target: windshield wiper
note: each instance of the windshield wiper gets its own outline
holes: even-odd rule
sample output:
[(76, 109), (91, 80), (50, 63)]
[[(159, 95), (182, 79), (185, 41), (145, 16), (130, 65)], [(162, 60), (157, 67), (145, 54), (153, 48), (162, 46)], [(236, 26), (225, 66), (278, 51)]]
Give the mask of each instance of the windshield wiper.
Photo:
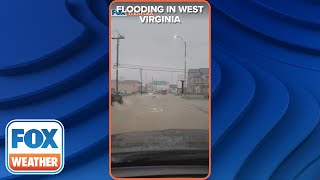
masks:
[(208, 165), (209, 159), (209, 154), (208, 150), (176, 150), (174, 151), (160, 151), (144, 152), (124, 153), (120, 153), (112, 154), (112, 166), (115, 167), (133, 166), (158, 165), (181, 165), (185, 164), (194, 165)]

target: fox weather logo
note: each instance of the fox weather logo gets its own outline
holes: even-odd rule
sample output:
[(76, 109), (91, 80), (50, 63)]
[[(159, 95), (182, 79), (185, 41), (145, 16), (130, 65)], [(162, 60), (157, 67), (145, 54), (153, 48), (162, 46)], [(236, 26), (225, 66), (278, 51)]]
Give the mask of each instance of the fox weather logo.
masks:
[(111, 15), (114, 16), (127, 16), (126, 12), (124, 11), (113, 9), (111, 11)]
[(59, 121), (50, 119), (37, 120), (29, 119), (17, 119), (9, 122), (6, 127), (6, 158), (5, 156), (6, 163), (6, 167), (9, 172), (13, 174), (56, 174), (62, 171), (64, 164), (64, 127)]

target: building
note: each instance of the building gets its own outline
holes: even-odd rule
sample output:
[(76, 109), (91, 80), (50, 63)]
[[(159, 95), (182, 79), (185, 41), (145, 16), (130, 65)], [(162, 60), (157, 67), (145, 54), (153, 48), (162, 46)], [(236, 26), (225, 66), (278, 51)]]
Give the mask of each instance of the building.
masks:
[(149, 92), (153, 92), (153, 83), (147, 83), (146, 86), (146, 91)]
[(170, 93), (175, 94), (177, 94), (178, 90), (178, 86), (175, 84), (171, 84), (170, 83), (169, 88)]
[[(140, 93), (141, 82), (137, 80), (119, 80), (118, 85), (118, 90), (120, 91), (135, 92), (139, 91)], [(116, 89), (116, 80), (112, 80), (112, 88)]]
[(189, 69), (188, 72), (187, 92), (187, 93), (192, 94), (202, 94), (206, 95), (208, 92), (209, 84), (209, 69), (207, 68), (202, 68), (198, 69)]

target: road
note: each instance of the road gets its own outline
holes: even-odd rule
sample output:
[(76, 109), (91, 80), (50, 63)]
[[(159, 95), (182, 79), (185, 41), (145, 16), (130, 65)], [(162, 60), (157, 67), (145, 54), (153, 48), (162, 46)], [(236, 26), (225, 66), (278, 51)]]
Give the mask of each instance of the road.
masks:
[(156, 95), (155, 97), (146, 95), (136, 95), (123, 97), (124, 103), (121, 105), (116, 102), (112, 108), (111, 120), (112, 128), (112, 134), (128, 132), (160, 130), (171, 129), (208, 129), (208, 100), (194, 100), (184, 99), (180, 97), (169, 94), (170, 95)]

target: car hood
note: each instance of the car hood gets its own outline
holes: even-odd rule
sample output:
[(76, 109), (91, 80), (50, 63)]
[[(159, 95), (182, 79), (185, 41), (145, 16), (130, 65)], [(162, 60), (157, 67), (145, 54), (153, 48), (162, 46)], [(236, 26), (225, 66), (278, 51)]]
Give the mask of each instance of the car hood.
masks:
[(115, 134), (111, 136), (112, 140), (112, 154), (124, 153), (137, 152), (150, 152), (155, 151), (159, 152), (163, 151), (196, 150), (208, 150), (209, 146), (209, 137), (208, 130), (190, 129), (171, 129), (167, 130), (153, 131), (138, 132), (134, 132)]

